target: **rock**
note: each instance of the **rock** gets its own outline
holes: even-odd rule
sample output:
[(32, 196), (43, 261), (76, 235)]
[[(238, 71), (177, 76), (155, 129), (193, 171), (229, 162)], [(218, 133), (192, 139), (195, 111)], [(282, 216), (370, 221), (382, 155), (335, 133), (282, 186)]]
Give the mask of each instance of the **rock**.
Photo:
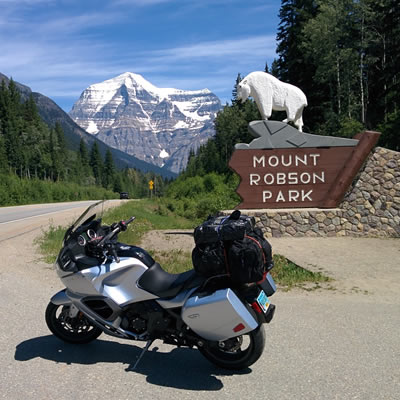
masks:
[(315, 219), (319, 222), (322, 223), (326, 218), (326, 217), (325, 213), (319, 213), (315, 215)]
[(294, 236), (296, 234), (296, 230), (291, 226), (290, 226), (286, 228), (286, 233), (287, 233), (292, 236)]
[(332, 221), (333, 225), (337, 226), (340, 225), (340, 219), (339, 217), (335, 217)]

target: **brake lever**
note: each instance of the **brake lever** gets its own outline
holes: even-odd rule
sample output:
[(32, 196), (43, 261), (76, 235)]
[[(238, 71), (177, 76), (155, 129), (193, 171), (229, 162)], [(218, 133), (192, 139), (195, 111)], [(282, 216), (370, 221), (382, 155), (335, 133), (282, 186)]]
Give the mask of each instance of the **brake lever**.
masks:
[(105, 250), (106, 254), (108, 252), (115, 260), (118, 264), (120, 262), (120, 258), (119, 258), (115, 249), (115, 245), (111, 243), (107, 243), (105, 246)]
[(118, 256), (114, 246), (113, 247), (112, 245), (110, 250), (112, 255), (117, 263), (121, 262), (120, 261), (120, 258)]

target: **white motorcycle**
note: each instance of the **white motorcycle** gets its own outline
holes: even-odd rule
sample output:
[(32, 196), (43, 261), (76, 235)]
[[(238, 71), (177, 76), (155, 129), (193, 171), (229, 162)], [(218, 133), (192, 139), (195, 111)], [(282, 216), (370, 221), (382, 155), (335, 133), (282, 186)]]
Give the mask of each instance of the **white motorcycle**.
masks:
[(67, 342), (77, 344), (87, 343), (97, 338), (102, 332), (116, 337), (147, 342), (134, 367), (135, 368), (154, 340), (160, 339), (169, 345), (195, 347), (211, 362), (225, 369), (240, 369), (248, 367), (258, 360), (262, 353), (265, 345), (264, 323), (269, 323), (273, 317), (275, 308), (268, 298), (276, 289), (273, 279), (268, 272), (263, 281), (253, 284), (233, 285), (227, 276), (201, 277), (193, 270), (178, 274), (169, 274), (144, 250), (140, 247), (119, 243), (116, 238), (135, 218), (115, 223), (110, 226), (102, 225), (103, 201), (90, 206), (66, 232), (55, 266), (58, 275), (66, 288), (53, 296), (46, 310), (46, 323), (55, 336)]

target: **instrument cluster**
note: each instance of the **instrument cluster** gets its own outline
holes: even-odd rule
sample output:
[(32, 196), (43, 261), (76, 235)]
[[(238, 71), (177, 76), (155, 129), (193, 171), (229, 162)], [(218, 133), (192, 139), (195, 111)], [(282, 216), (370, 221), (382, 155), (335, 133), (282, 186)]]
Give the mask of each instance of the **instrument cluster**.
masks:
[(80, 246), (84, 246), (89, 242), (92, 240), (96, 239), (98, 236), (95, 230), (91, 229), (86, 230), (88, 231), (82, 233), (77, 237), (77, 241)]

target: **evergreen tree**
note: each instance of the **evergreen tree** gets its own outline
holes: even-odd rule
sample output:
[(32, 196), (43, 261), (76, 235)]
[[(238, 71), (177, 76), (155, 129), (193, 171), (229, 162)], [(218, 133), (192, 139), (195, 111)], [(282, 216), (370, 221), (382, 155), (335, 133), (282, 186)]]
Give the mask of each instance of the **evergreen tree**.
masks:
[(274, 59), (271, 65), (271, 68), (269, 73), (275, 77), (277, 77), (278, 79), (279, 75), (278, 62), (276, 59)]
[(80, 142), (79, 152), (80, 160), (81, 162), (83, 167), (89, 166), (89, 155), (86, 144), (85, 143), (83, 139), (81, 139)]
[(8, 170), (8, 158), (6, 152), (3, 136), (0, 133), (0, 172), (7, 172)]
[(113, 160), (111, 151), (108, 149), (105, 156), (105, 159), (103, 171), (103, 186), (106, 188), (112, 188), (115, 173), (115, 169), (114, 162)]
[[(122, 180), (120, 172), (119, 174), (116, 174), (116, 175), (113, 182), (113, 191), (117, 193), (120, 193), (124, 191), (123, 189), (123, 185)], [(132, 191), (131, 194), (132, 196)]]
[(55, 135), (57, 143), (57, 156), (60, 167), (60, 175), (62, 179), (68, 180), (68, 176), (70, 172), (71, 168), (69, 161), (68, 163), (69, 158), (68, 153), (64, 132), (59, 122), (56, 122), (54, 130)]
[[(397, 48), (400, 37), (400, 8), (396, 0), (283, 0), (280, 12), (281, 20), (277, 37), (278, 42), (276, 67), (277, 77), (282, 80), (296, 85), (304, 91), (308, 99), (308, 107), (304, 110), (305, 129), (314, 133), (352, 136), (358, 131), (365, 129), (377, 129), (378, 124), (383, 130), (388, 122), (385, 132), (389, 132), (397, 118), (397, 112), (400, 99), (399, 72), (400, 53)], [(393, 142), (393, 137), (388, 133), (381, 136), (380, 145), (392, 147), (397, 145)]]
[(232, 91), (232, 103), (235, 104), (239, 103), (238, 99), (237, 98), (237, 87), (240, 82), (242, 79), (241, 75), (242, 74), (238, 73), (234, 87)]
[(90, 157), (90, 165), (92, 169), (95, 180), (97, 185), (101, 185), (102, 184), (103, 164), (102, 158), (99, 149), (98, 145), (96, 141), (94, 141), (92, 147)]
[(313, 107), (306, 107), (304, 111), (305, 131), (312, 131), (317, 124), (317, 126), (323, 122), (323, 105), (326, 101), (324, 88), (315, 81), (314, 76), (317, 65), (310, 59), (308, 55), (301, 46), (301, 40), (304, 34), (303, 30), (306, 23), (314, 18), (318, 10), (318, 6), (315, 0), (282, 0), (280, 11), (280, 22), (277, 35), (277, 51), (278, 57), (274, 62), (272, 70), (272, 74), (282, 81), (287, 82), (299, 87), (307, 96), (309, 105)]
[(60, 180), (61, 176), (61, 162), (58, 151), (59, 149), (58, 147), (56, 134), (54, 129), (50, 129), (49, 144), (50, 156), (51, 160), (50, 177), (52, 180), (56, 181)]
[(23, 114), (25, 122), (32, 124), (33, 124), (37, 127), (39, 127), (41, 123), (41, 120), (38, 112), (37, 107), (32, 94), (31, 93), (27, 101), (23, 104), (22, 109), (23, 107)]
[[(400, 53), (398, 50), (398, 44), (400, 40), (400, 8), (397, 0), (366, 0), (369, 12), (366, 24), (366, 34), (368, 38), (367, 53), (369, 63), (368, 78), (368, 87), (370, 103), (367, 114), (367, 121), (368, 127), (373, 129), (381, 123), (384, 124), (390, 120), (396, 119), (395, 115), (399, 109), (400, 103), (400, 74), (399, 70), (400, 60)], [(380, 144), (385, 146), (385, 142), (381, 140)]]

